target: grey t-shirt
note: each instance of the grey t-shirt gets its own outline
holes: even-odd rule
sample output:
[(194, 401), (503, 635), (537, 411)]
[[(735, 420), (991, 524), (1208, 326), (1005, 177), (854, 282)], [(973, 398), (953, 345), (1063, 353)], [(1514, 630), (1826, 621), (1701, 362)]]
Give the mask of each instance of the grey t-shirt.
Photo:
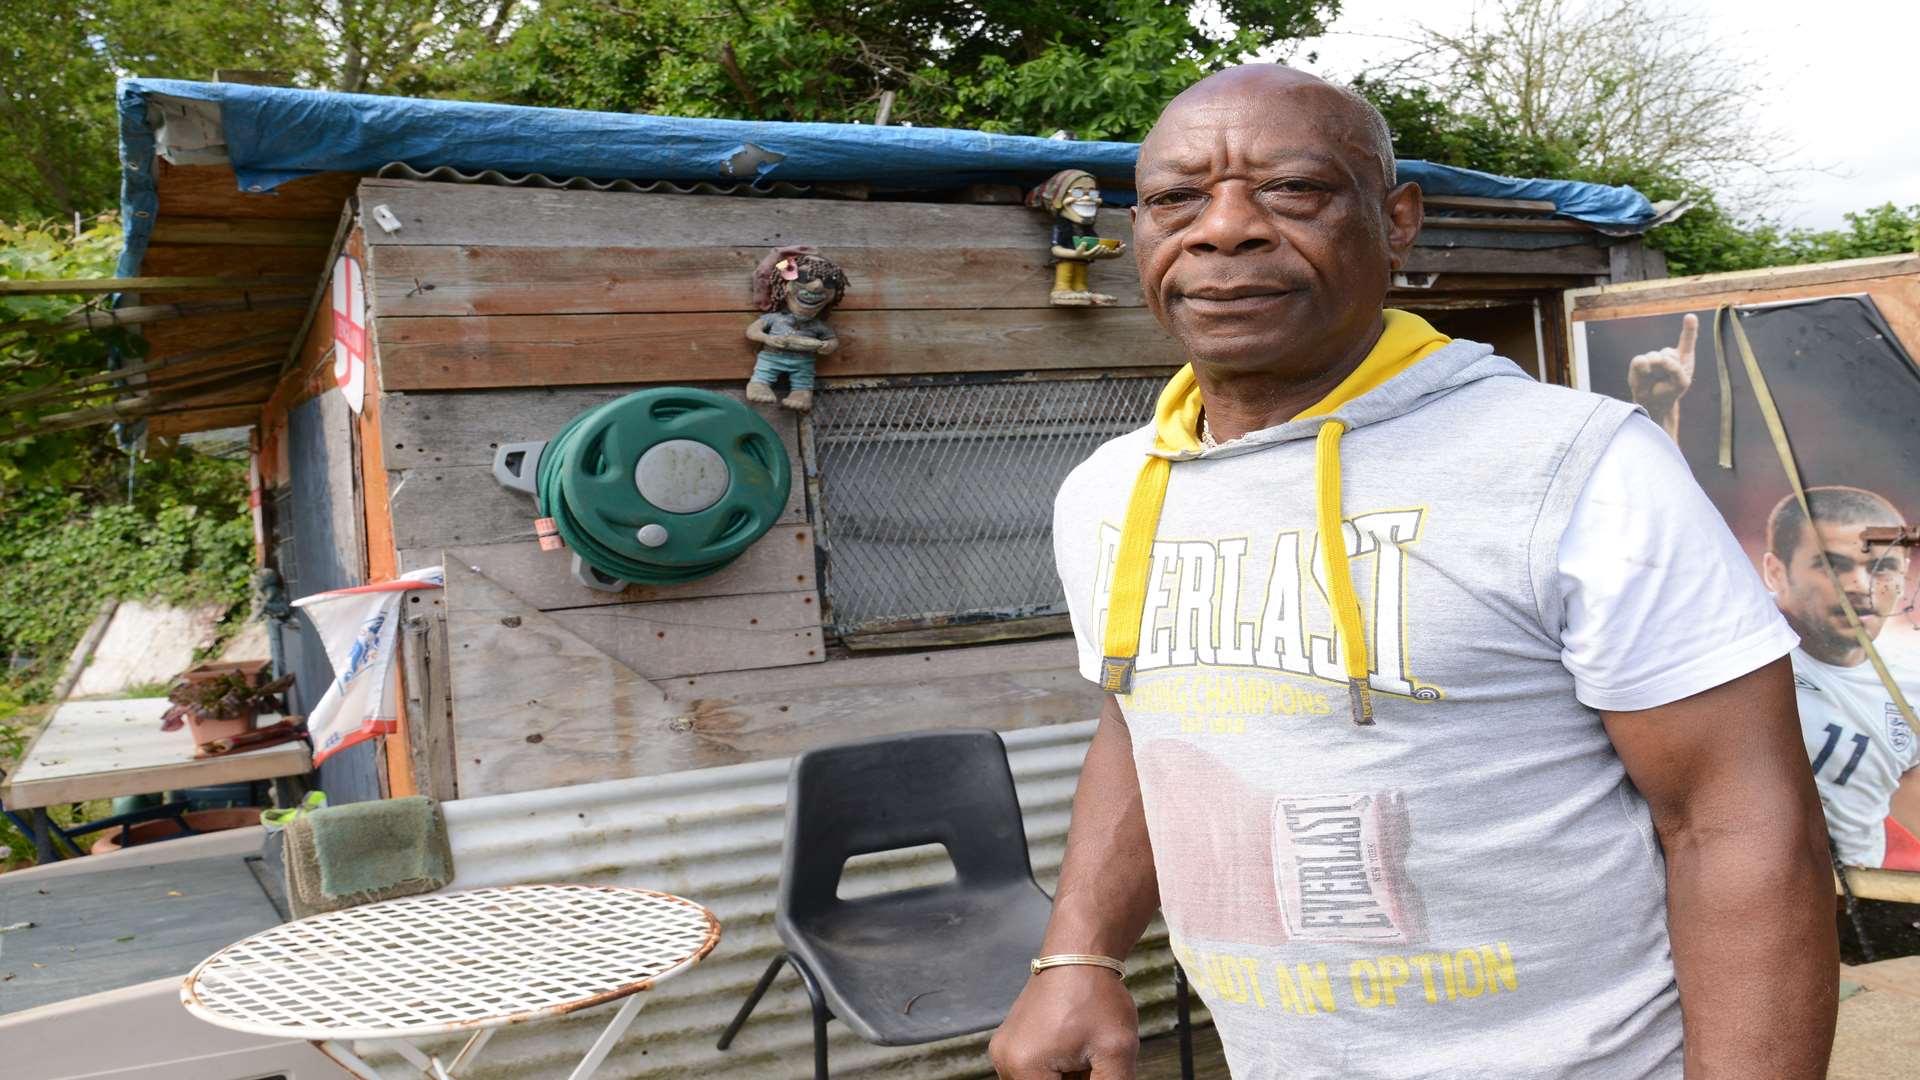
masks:
[[(1236, 1080), (1424, 1077), (1679, 1078), (1682, 1028), (1666, 929), (1664, 865), (1645, 802), (1632, 787), (1595, 711), (1576, 700), (1574, 679), (1562, 662), (1555, 553), (1590, 470), (1632, 406), (1533, 382), (1484, 346), (1459, 341), (1334, 414), (1350, 421), (1342, 446), (1344, 538), (1368, 634), (1376, 726), (1351, 722), (1314, 521), (1314, 420), (1286, 425), (1174, 465), (1154, 544), (1134, 690), (1122, 696), (1173, 947), (1216, 1020)], [(1153, 439), (1145, 428), (1106, 444), (1068, 478), (1056, 499), (1055, 550), (1087, 677), (1096, 678), (1115, 554), (1130, 489)]]

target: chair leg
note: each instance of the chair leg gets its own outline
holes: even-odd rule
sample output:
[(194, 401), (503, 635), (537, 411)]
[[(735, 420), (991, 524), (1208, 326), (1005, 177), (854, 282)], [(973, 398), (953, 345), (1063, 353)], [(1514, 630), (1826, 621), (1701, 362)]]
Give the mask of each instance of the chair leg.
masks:
[(829, 1080), (828, 1063), (827, 1023), (832, 1015), (826, 1004), (823, 994), (814, 975), (801, 959), (790, 955), (788, 959), (796, 972), (800, 976), (809, 996), (812, 1010), (814, 1050), (815, 1080)]
[(723, 1051), (728, 1049), (731, 1043), (769, 987), (776, 976), (781, 966), (789, 960), (788, 954), (782, 953), (772, 961), (734, 1018), (717, 1041), (717, 1048)]
[(1189, 985), (1182, 966), (1175, 960), (1177, 1023), (1179, 1039), (1181, 1075), (1182, 1080), (1194, 1080), (1194, 1067)]
[(768, 967), (735, 1017), (725, 1030), (716, 1044), (719, 1050), (727, 1050), (753, 1010), (769, 988), (782, 964), (790, 964), (801, 979), (810, 1001), (814, 1041), (815, 1080), (828, 1080), (827, 1022), (833, 1017), (814, 975), (799, 958), (789, 953), (781, 953)]

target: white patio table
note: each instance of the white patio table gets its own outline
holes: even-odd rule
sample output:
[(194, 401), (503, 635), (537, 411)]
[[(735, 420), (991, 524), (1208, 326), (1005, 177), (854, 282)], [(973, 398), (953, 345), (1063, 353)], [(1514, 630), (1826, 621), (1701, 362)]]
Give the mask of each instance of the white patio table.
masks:
[[(428, 1078), (449, 1080), (474, 1060), (497, 1027), (551, 1017), (625, 998), (570, 1080), (588, 1080), (632, 1022), (649, 989), (705, 958), (719, 940), (720, 923), (704, 906), (670, 894), (621, 887), (535, 884), (427, 894), (325, 913), (274, 927), (221, 950), (195, 968), (185, 979), (181, 998), (188, 1011), (218, 1026), (265, 1036), (306, 1040), (363, 1080), (383, 1080), (352, 1048), (353, 1041), (386, 1043)], [(414, 1042), (459, 1032), (471, 1035), (450, 1062), (426, 1053)]]

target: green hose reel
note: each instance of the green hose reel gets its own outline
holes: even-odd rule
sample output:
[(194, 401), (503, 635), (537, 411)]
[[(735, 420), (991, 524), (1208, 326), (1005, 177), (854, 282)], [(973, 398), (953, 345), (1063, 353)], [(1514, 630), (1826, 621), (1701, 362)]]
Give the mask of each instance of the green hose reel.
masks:
[(495, 455), (494, 474), (503, 485), (534, 495), (542, 525), (573, 551), (575, 576), (588, 587), (618, 592), (631, 583), (658, 585), (691, 581), (719, 571), (765, 533), (782, 514), (791, 490), (791, 471), (787, 453), (769, 424), (741, 402), (711, 391), (665, 386), (637, 392), (579, 414), (548, 441), (502, 445)]

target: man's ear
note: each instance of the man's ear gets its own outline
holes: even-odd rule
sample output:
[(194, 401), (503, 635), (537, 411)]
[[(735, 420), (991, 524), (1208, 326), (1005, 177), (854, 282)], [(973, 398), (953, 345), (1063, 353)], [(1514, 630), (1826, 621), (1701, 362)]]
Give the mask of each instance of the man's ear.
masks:
[(1129, 222), (1131, 226), (1136, 225), (1137, 221), (1138, 205), (1136, 204), (1128, 207)]
[(1387, 235), (1391, 269), (1398, 270), (1403, 267), (1423, 223), (1424, 217), (1423, 195), (1417, 183), (1409, 182), (1400, 185), (1387, 193), (1384, 204), (1388, 226)]
[(1769, 551), (1762, 555), (1761, 574), (1763, 582), (1769, 591), (1777, 598), (1785, 593), (1787, 585), (1787, 567), (1773, 552)]

